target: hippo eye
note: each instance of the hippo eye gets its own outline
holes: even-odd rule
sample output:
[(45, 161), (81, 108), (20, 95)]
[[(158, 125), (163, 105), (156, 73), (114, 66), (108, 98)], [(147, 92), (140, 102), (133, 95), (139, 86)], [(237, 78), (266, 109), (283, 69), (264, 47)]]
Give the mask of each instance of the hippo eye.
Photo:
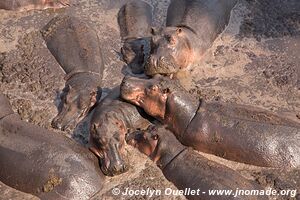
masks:
[(156, 134), (154, 135), (153, 135), (150, 137), (154, 140), (158, 140), (159, 136)]

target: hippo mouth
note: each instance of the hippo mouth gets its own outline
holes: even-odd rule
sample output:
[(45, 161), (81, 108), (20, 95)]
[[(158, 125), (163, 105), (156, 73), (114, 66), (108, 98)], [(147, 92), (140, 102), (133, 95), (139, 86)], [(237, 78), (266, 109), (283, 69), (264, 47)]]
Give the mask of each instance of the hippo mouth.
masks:
[(70, 117), (67, 117), (68, 113), (68, 108), (63, 108), (63, 110), (53, 119), (51, 124), (53, 128), (55, 128), (64, 131), (70, 131), (75, 128), (77, 123), (80, 121), (86, 116), (90, 109), (91, 108), (87, 107), (82, 110), (79, 110), (74, 114)]
[(128, 171), (128, 168), (126, 162), (122, 159), (123, 155), (122, 157), (119, 152), (115, 149), (108, 151), (102, 150), (98, 148), (97, 148), (96, 152), (94, 148), (90, 148), (91, 151), (96, 154), (96, 155), (99, 159), (100, 168), (104, 175), (109, 176), (115, 176), (124, 173)]

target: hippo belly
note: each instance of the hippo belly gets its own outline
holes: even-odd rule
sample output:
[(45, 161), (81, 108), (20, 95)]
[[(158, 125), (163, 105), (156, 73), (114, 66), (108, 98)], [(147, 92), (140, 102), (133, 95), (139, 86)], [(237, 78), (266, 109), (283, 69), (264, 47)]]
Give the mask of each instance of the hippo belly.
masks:
[(0, 120), (0, 180), (7, 185), (21, 191), (33, 194), (43, 199), (87, 199), (93, 195), (101, 189), (104, 180), (104, 176), (100, 171), (96, 157), (90, 152), (64, 136), (58, 134), (24, 122), (20, 120), (18, 115), (12, 114)]

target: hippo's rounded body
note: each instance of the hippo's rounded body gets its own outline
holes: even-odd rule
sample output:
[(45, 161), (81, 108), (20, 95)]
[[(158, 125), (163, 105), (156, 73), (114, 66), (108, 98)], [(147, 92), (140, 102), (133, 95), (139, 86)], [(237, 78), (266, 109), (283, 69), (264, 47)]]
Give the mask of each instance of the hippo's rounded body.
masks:
[(233, 105), (227, 105), (219, 103), (202, 103), (197, 113), (189, 125), (185, 133), (180, 136), (182, 142), (200, 151), (217, 155), (228, 159), (255, 165), (270, 167), (293, 168), (300, 166), (300, 124), (295, 123), (267, 111), (247, 106)]
[(181, 144), (175, 137), (172, 132), (162, 127), (150, 127), (145, 131), (137, 131), (134, 133), (130, 133), (126, 138), (128, 143), (134, 146), (147, 155), (154, 161), (162, 171), (165, 177), (176, 186), (179, 190), (186, 190), (188, 187), (190, 191), (194, 191), (194, 193), (189, 193), (185, 194), (188, 200), (208, 200), (212, 198), (209, 194), (210, 190), (232, 190), (232, 195), (216, 195), (213, 199), (223, 200), (232, 199), (251, 200), (264, 199), (268, 198), (261, 196), (240, 196), (235, 193), (237, 189), (244, 190), (262, 190), (263, 188), (253, 181), (248, 180), (233, 170), (225, 166), (210, 160)]
[(63, 130), (72, 130), (80, 119), (86, 115), (89, 110), (96, 102), (101, 95), (101, 83), (103, 75), (104, 65), (98, 36), (96, 32), (80, 19), (72, 16), (58, 16), (51, 20), (42, 30), (43, 36), (48, 48), (65, 72), (66, 74), (65, 78), (66, 82), (62, 93), (60, 96), (61, 100), (58, 114), (52, 123), (53, 127)]
[(128, 169), (128, 160), (125, 151), (125, 134), (133, 131), (147, 127), (151, 123), (141, 115), (142, 111), (141, 109), (129, 103), (122, 101), (119, 97), (120, 91), (119, 87), (117, 87), (97, 105), (96, 106), (93, 111), (90, 122), (90, 140), (91, 150), (97, 154), (101, 153), (104, 157), (100, 158), (101, 164), (101, 168), (104, 173), (108, 175), (117, 175), (126, 172)]
[(39, 127), (22, 121), (18, 115), (13, 113), (8, 102), (4, 96), (0, 94), (0, 100), (1, 104), (0, 111), (0, 181), (14, 188), (24, 192), (33, 194), (43, 199), (51, 200), (68, 199), (78, 200), (79, 199), (88, 199), (96, 193), (102, 188), (104, 177), (100, 170), (97, 158), (90, 152), (86, 149), (80, 146), (70, 139), (56, 133), (48, 131)]
[(152, 53), (145, 67), (145, 74), (152, 76), (156, 74), (172, 74), (177, 73), (180, 69), (185, 69), (199, 61), (207, 50), (211, 47), (214, 41), (217, 37), (225, 28), (229, 21), (231, 11), (237, 2), (237, 0), (172, 0), (168, 8), (166, 26), (157, 36), (153, 37), (153, 46)]
[(123, 56), (123, 60), (128, 64), (134, 74), (139, 74), (144, 72), (144, 66), (146, 61), (150, 54), (151, 46), (150, 41), (151, 43), (152, 18), (152, 7), (144, 1), (137, 0), (128, 3), (122, 6), (118, 14), (118, 23), (120, 28), (120, 32), (121, 38), (123, 42), (123, 47), (121, 48), (121, 52)]
[(157, 75), (151, 79), (143, 79), (132, 77), (125, 77), (121, 86), (121, 94), (124, 99), (143, 108), (145, 112), (159, 120), (171, 130), (182, 143), (195, 149), (204, 152), (214, 154), (227, 159), (265, 167), (294, 168), (300, 167), (300, 124), (268, 111), (245, 105), (225, 104), (220, 102), (208, 103), (200, 99), (200, 101), (183, 88), (178, 81)]

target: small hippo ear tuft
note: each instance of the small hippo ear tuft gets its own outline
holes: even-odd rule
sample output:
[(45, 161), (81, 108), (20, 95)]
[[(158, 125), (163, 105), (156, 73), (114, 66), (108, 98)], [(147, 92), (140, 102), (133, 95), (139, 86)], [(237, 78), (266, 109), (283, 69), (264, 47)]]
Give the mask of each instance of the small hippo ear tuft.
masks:
[(89, 106), (93, 106), (97, 101), (97, 92), (95, 91), (91, 91), (90, 94), (90, 103), (91, 105)]
[(169, 94), (170, 92), (170, 90), (171, 89), (167, 88), (163, 90), (164, 95), (165, 94)]
[(176, 32), (178, 33), (176, 34), (180, 34), (182, 32), (182, 28), (177, 28)]
[(159, 89), (160, 88), (156, 85), (152, 85), (154, 86), (151, 86), (151, 90), (154, 91), (158, 91)]

